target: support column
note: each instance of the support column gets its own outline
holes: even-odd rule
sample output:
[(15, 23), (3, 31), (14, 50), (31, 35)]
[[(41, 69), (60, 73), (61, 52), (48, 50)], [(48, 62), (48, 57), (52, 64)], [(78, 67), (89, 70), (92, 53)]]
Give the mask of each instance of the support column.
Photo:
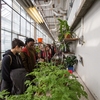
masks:
[[(36, 27), (35, 27), (34, 28), (34, 39), (36, 43)], [(34, 24), (34, 26), (36, 26), (37, 25), (35, 21)]]
[(1, 0), (0, 1), (0, 61), (1, 59), (1, 11), (2, 5), (1, 4)]

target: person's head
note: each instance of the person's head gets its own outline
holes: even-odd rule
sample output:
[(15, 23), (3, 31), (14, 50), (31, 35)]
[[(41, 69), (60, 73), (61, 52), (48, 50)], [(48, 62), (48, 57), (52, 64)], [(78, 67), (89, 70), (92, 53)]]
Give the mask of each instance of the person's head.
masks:
[(34, 44), (34, 39), (30, 38), (26, 38), (25, 44), (29, 49), (33, 48)]
[(16, 49), (14, 50), (18, 53), (21, 52), (22, 48), (24, 45), (24, 43), (20, 40), (16, 38), (12, 41), (12, 49)]
[(49, 46), (47, 44), (45, 47), (46, 52), (47, 51), (49, 50)]

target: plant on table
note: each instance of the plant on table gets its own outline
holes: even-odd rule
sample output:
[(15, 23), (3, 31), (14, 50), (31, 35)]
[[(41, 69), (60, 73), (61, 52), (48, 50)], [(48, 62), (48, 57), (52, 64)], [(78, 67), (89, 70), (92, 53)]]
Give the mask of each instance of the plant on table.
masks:
[[(67, 70), (63, 69), (63, 65), (55, 66), (50, 63), (39, 63), (38, 65), (38, 69), (37, 67), (33, 72), (29, 73), (29, 75), (36, 76), (32, 81), (28, 80), (26, 82), (27, 87), (28, 87), (24, 94), (20, 95), (9, 96), (6, 100), (78, 100), (83, 96), (87, 98), (87, 94), (84, 90), (84, 87), (79, 83), (74, 75), (69, 73)], [(35, 85), (32, 84), (35, 83)]]

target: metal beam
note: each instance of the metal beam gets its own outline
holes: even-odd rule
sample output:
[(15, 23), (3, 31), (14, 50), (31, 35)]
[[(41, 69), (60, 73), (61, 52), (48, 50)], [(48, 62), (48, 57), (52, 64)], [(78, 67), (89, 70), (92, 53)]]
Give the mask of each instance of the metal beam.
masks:
[(76, 14), (75, 20), (73, 22), (70, 28), (71, 30), (72, 32), (81, 20), (82, 16), (83, 18), (89, 10), (96, 0), (84, 0), (81, 5), (77, 13)]
[[(54, 16), (46, 16), (43, 18), (54, 18)], [(62, 17), (64, 16), (60, 16), (58, 17)], [(57, 17), (57, 16), (56, 15), (56, 17)]]

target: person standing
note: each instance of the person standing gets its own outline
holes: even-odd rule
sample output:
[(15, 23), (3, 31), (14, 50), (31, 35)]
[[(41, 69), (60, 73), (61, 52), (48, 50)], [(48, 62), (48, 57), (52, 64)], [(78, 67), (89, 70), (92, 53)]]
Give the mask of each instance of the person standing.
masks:
[(2, 76), (1, 83), (1, 91), (6, 90), (11, 93), (12, 91), (13, 84), (13, 80), (11, 78), (10, 74), (13, 70), (21, 68), (24, 68), (24, 66), (22, 62), (22, 60), (19, 54), (21, 52), (22, 48), (24, 45), (24, 44), (21, 40), (17, 39), (14, 39), (12, 42), (12, 49), (11, 50), (7, 50), (3, 56), (2, 64), (1, 69), (1, 78)]
[(27, 72), (30, 72), (28, 73), (32, 72), (35, 67), (36, 61), (36, 52), (34, 46), (34, 39), (30, 38), (26, 38), (25, 45), (25, 47), (23, 48), (21, 53), (20, 54), (21, 57), (25, 68)]

